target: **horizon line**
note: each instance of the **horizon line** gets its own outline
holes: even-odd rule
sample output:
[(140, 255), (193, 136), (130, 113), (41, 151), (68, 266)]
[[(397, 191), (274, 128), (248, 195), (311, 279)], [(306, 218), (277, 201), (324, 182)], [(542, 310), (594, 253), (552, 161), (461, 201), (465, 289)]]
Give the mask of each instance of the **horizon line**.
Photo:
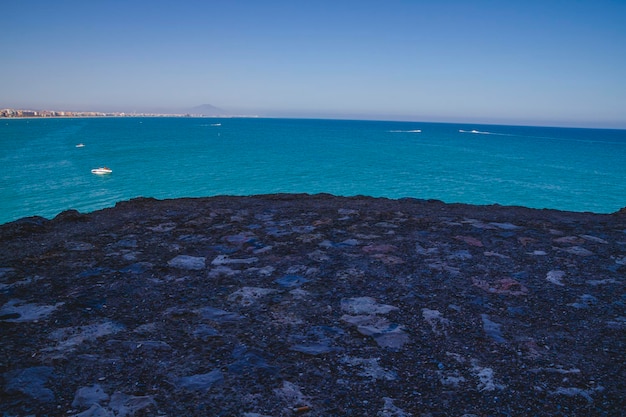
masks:
[[(181, 112), (176, 112), (171, 109), (155, 109), (142, 111), (136, 110), (131, 111), (109, 110), (57, 110), (41, 107), (0, 107), (0, 119), (57, 118), (120, 117), (191, 117), (214, 118), (248, 118), (291, 119), (373, 121), (388, 122), (419, 123), (460, 124), (495, 126), (514, 126), (568, 128), (610, 130), (626, 130), (626, 123), (618, 122), (598, 122), (548, 121), (510, 120), (506, 121), (464, 120), (462, 116), (457, 119), (446, 117), (427, 117), (423, 119), (407, 115), (377, 115), (362, 113), (326, 113), (316, 114), (312, 112), (301, 114), (276, 111), (271, 111), (266, 114), (258, 114), (232, 113), (225, 110), (225, 114), (207, 114), (190, 112), (192, 109), (208, 105), (217, 109), (222, 110), (221, 108), (207, 104), (185, 108), (180, 108)], [(77, 115), (54, 115), (48, 114), (44, 116), (35, 115), (27, 116), (6, 116), (2, 114), (7, 111), (26, 112), (72, 113)]]

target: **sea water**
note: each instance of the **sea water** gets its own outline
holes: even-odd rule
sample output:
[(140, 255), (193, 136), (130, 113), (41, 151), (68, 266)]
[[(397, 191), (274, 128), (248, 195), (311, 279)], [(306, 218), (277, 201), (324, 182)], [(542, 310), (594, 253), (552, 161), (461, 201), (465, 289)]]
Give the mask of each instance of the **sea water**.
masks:
[[(74, 209), (85, 212), (112, 206), (117, 202), (141, 196), (163, 198), (279, 193), (328, 193), (345, 196), (363, 195), (394, 198), (408, 197), (477, 204), (519, 205), (528, 207), (604, 213), (615, 212), (626, 205), (626, 130), (610, 130), (406, 122), (242, 118), (108, 118), (0, 119), (0, 224), (33, 214), (51, 218), (63, 210)], [(90, 170), (102, 166), (113, 169), (110, 175), (93, 175)]]

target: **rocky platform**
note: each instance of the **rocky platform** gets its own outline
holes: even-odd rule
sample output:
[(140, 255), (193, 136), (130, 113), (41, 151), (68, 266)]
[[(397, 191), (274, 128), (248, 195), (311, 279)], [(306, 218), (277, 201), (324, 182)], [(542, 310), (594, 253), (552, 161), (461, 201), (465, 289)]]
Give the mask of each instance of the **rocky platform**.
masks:
[(273, 195), (170, 200), (135, 199), (88, 215), (68, 210), (52, 220), (28, 218), (0, 226), (0, 411), (5, 416), (293, 416), (619, 416), (626, 410), (626, 212), (604, 215), (494, 206), (447, 205), (436, 201), (342, 198), (325, 195)]

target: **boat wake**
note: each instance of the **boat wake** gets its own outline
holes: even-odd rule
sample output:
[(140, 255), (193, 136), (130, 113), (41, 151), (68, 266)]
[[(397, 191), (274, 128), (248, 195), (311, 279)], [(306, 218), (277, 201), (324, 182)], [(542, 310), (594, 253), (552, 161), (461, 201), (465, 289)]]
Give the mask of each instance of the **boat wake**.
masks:
[(417, 129), (415, 130), (391, 130), (388, 132), (393, 133), (421, 133), (421, 130)]
[(482, 132), (473, 130), (469, 131), (459, 130), (459, 132), (464, 133), (475, 133), (489, 135), (500, 136), (515, 137), (531, 139), (544, 140), (556, 141), (585, 143), (591, 145), (615, 145), (626, 146), (626, 141), (618, 141), (604, 140), (595, 138), (591, 139), (580, 139), (568, 137), (545, 136), (541, 136), (520, 134), (502, 133), (490, 132)]
[(460, 129), (459, 132), (462, 133), (480, 134), (489, 135), (494, 134), (496, 133), (480, 131), (476, 130), (464, 130)]

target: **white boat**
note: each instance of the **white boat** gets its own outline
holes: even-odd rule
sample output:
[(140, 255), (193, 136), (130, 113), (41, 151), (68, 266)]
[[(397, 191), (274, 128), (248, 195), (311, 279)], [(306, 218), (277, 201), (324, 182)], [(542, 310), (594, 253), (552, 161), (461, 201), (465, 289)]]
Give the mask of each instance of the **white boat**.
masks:
[(83, 143), (80, 143), (76, 145), (77, 148), (81, 148), (85, 146)]
[(103, 175), (112, 173), (112, 171), (110, 168), (104, 167), (100, 167), (91, 170), (92, 173), (98, 175)]

